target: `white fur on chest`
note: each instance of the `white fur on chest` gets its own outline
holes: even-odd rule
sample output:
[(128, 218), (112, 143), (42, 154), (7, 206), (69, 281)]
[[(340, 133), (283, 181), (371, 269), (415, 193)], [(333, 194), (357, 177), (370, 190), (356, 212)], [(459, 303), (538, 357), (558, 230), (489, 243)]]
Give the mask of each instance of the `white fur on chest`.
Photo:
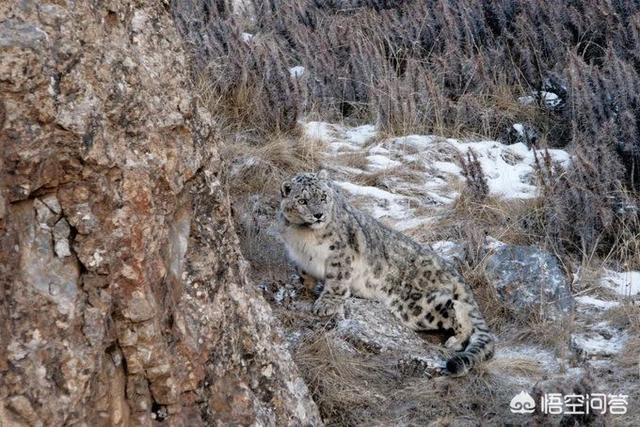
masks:
[(282, 235), (288, 255), (292, 261), (301, 269), (315, 278), (322, 281), (325, 277), (327, 260), (330, 255), (331, 251), (329, 250), (330, 242), (326, 241), (322, 241), (312, 232), (308, 230), (299, 230), (286, 228)]

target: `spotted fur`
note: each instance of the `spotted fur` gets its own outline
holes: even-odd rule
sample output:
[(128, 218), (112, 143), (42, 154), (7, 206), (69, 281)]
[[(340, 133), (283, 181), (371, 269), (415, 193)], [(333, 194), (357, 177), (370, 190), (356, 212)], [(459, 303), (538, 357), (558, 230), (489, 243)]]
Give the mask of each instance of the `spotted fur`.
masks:
[(324, 281), (324, 289), (314, 305), (314, 311), (319, 315), (329, 315), (343, 312), (343, 301), (351, 295), (383, 301), (404, 324), (416, 331), (449, 330), (454, 333), (445, 345), (456, 352), (447, 362), (447, 370), (454, 376), (465, 375), (473, 365), (492, 356), (495, 338), (490, 332), (471, 291), (457, 271), (445, 263), (437, 254), (404, 235), (385, 226), (367, 214), (349, 205), (328, 180), (326, 172), (322, 171), (316, 174), (302, 173), (283, 183), (281, 209), (282, 235), (289, 257), (298, 268), (305, 282)]

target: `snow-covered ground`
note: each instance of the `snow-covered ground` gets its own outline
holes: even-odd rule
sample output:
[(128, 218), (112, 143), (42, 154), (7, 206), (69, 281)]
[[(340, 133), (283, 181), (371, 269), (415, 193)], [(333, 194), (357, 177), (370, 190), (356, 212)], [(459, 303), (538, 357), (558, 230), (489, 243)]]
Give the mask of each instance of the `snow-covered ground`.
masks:
[[(368, 197), (374, 207), (372, 214), (378, 218), (387, 217), (398, 222), (414, 220), (413, 210), (423, 206), (446, 205), (457, 198), (459, 185), (464, 179), (458, 157), (473, 151), (477, 157), (484, 172), (491, 195), (509, 199), (529, 199), (537, 196), (534, 173), (535, 155), (543, 156), (543, 150), (532, 150), (522, 143), (507, 145), (492, 140), (466, 141), (429, 135), (412, 135), (390, 138), (381, 138), (373, 125), (348, 127), (322, 122), (308, 122), (304, 124), (305, 136), (325, 142), (328, 154), (336, 158), (337, 162), (329, 162), (335, 170), (349, 176), (369, 173), (388, 174), (390, 183), (398, 183), (384, 190), (340, 181), (339, 186), (351, 194)], [(554, 161), (566, 166), (571, 158), (566, 151), (553, 149), (548, 151)], [(340, 155), (361, 156), (363, 166), (340, 165)], [(418, 183), (407, 183), (393, 177), (400, 172), (407, 172), (417, 177)]]
[[(318, 121), (301, 123), (306, 137), (321, 141), (326, 145), (329, 158), (326, 162), (341, 179), (336, 180), (337, 185), (356, 199), (362, 199), (360, 205), (375, 217), (386, 221), (399, 229), (404, 230), (430, 222), (432, 218), (425, 215), (419, 208), (444, 208), (456, 199), (464, 179), (459, 161), (460, 156), (472, 151), (476, 154), (488, 183), (490, 194), (505, 199), (529, 199), (538, 196), (534, 173), (535, 156), (543, 157), (545, 150), (534, 150), (521, 143), (509, 145), (493, 140), (467, 141), (430, 135), (413, 135), (383, 138), (372, 124), (352, 127)], [(640, 292), (640, 271), (618, 272), (605, 270), (601, 281), (603, 286), (611, 289), (621, 296), (637, 296)], [(374, 173), (386, 177), (384, 188), (354, 183), (358, 177)], [(551, 159), (564, 167), (571, 162), (570, 153), (559, 149), (548, 149)], [(357, 166), (344, 164), (339, 160), (345, 154), (360, 157)], [(583, 296), (580, 303), (605, 306), (611, 302), (605, 301), (599, 303), (592, 297)], [(413, 175), (417, 183), (404, 180), (401, 172), (408, 172)], [(544, 99), (549, 101), (553, 94), (544, 92)]]

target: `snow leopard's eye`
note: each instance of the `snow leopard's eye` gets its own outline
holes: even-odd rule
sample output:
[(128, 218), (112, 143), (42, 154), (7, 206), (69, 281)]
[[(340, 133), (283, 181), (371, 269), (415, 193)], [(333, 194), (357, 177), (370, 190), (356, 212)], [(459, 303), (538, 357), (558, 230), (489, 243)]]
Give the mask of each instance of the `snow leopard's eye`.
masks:
[(298, 202), (300, 205), (306, 205), (307, 203), (308, 202), (304, 199), (299, 199)]
[(326, 194), (322, 194), (321, 199), (319, 199), (323, 202), (326, 202), (327, 198)]

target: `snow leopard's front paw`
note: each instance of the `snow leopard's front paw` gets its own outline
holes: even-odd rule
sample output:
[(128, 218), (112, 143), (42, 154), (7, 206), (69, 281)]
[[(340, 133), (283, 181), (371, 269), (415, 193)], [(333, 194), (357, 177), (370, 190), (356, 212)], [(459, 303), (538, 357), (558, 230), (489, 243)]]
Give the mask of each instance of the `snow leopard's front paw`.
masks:
[(313, 306), (313, 311), (315, 315), (324, 316), (337, 315), (344, 318), (344, 302), (342, 299), (330, 297), (325, 295), (317, 299)]

